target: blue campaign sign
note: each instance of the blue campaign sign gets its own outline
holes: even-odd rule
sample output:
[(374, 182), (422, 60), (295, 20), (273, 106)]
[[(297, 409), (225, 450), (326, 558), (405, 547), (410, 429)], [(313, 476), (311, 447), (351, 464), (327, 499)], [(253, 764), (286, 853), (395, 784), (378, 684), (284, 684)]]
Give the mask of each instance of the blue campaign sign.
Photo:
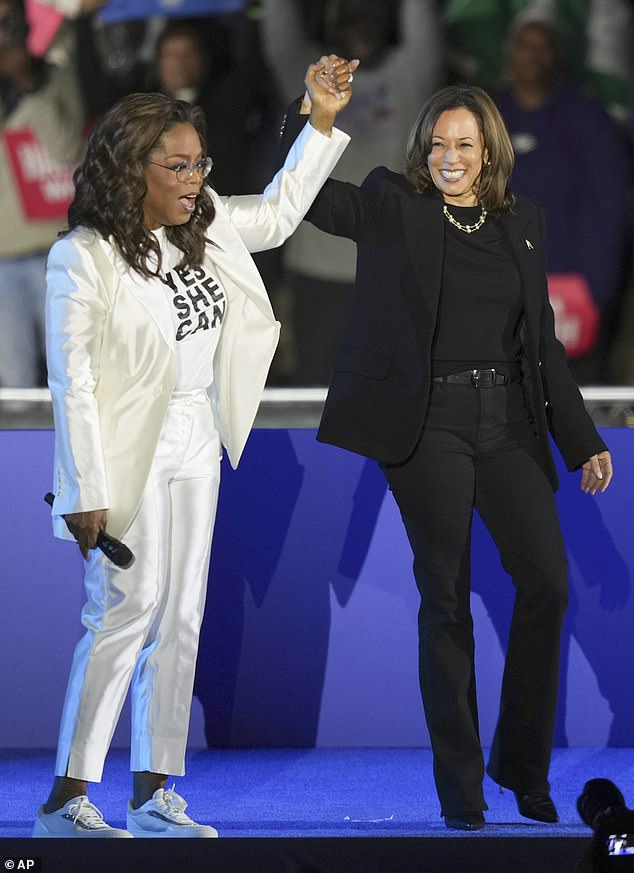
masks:
[(245, 7), (245, 0), (109, 0), (100, 12), (101, 20), (107, 23), (126, 20), (143, 19), (153, 16), (183, 17), (200, 16), (239, 11)]

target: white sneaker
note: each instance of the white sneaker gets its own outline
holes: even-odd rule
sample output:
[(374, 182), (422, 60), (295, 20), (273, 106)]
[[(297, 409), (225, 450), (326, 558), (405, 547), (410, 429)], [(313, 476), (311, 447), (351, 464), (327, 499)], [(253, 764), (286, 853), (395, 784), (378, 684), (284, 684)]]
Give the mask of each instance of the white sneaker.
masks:
[(39, 838), (67, 838), (71, 837), (90, 838), (129, 838), (133, 836), (126, 830), (111, 827), (104, 822), (102, 814), (88, 799), (87, 795), (81, 795), (70, 799), (63, 807), (49, 814), (45, 813), (42, 806), (38, 812), (34, 826), (32, 837)]
[(186, 801), (174, 791), (159, 788), (154, 793), (152, 798), (136, 810), (128, 803), (127, 820), (127, 828), (134, 837), (175, 838), (182, 837), (205, 838), (218, 838), (218, 831), (211, 826), (195, 823), (185, 812), (187, 805)]

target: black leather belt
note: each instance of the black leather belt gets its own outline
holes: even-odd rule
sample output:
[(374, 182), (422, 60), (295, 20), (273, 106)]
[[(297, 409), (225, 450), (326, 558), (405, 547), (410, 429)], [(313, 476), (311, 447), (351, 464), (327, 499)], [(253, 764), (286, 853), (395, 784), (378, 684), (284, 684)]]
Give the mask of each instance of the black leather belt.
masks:
[(434, 377), (432, 381), (453, 384), (459, 384), (477, 388), (492, 388), (496, 386), (508, 384), (512, 381), (510, 376), (504, 373), (497, 371), (493, 368), (486, 369), (474, 369), (447, 375)]

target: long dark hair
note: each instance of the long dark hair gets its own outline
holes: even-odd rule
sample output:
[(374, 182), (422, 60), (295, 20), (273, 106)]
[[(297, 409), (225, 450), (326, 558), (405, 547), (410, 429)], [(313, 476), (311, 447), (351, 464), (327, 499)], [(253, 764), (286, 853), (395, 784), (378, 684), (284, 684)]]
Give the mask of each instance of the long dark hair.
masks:
[(428, 194), (436, 189), (426, 161), (430, 153), (433, 130), (441, 114), (446, 111), (461, 108), (469, 110), (477, 119), (488, 158), (482, 169), (476, 186), (475, 193), (480, 203), (492, 214), (508, 211), (513, 204), (513, 196), (506, 186), (514, 163), (514, 153), (508, 133), (495, 103), (485, 91), (475, 86), (453, 85), (442, 89), (432, 96), (423, 107), (410, 133), (407, 146), (407, 154), (405, 175), (416, 190)]
[[(204, 114), (200, 109), (158, 93), (142, 94), (128, 95), (116, 103), (94, 129), (90, 135), (84, 160), (74, 173), (75, 195), (68, 211), (69, 231), (81, 225), (94, 229), (105, 239), (111, 236), (125, 261), (140, 274), (147, 277), (158, 275), (161, 267), (160, 250), (156, 239), (144, 225), (143, 204), (147, 191), (143, 170), (150, 154), (159, 144), (164, 134), (177, 124), (188, 123), (194, 127), (200, 139), (203, 152), (206, 147)], [(196, 202), (196, 209), (186, 224), (165, 227), (167, 239), (183, 253), (179, 267), (193, 267), (202, 264), (207, 241), (207, 230), (216, 213), (208, 188), (204, 184)]]

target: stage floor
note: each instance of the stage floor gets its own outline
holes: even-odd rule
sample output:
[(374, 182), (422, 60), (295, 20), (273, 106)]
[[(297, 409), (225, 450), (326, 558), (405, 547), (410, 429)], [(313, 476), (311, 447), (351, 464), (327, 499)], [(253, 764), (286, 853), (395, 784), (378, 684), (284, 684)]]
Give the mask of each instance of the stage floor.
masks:
[[(520, 818), (511, 792), (502, 793), (488, 778), (484, 789), (489, 807), (486, 829), (474, 834), (462, 834), (445, 829), (433, 787), (430, 750), (370, 748), (363, 749), (261, 749), (191, 751), (188, 756), (188, 775), (176, 781), (176, 789), (187, 797), (193, 818), (216, 825), (220, 841), (179, 841), (136, 841), (136, 845), (99, 841), (98, 848), (72, 841), (29, 840), (35, 811), (47, 794), (53, 767), (52, 751), (6, 750), (0, 753), (0, 774), (4, 801), (0, 815), (1, 861), (30, 856), (41, 859), (39, 866), (13, 868), (69, 873), (106, 869), (203, 871), (247, 873), (302, 871), (336, 871), (340, 873), (513, 873), (541, 873), (573, 871), (592, 834), (576, 812), (576, 800), (586, 780), (600, 776), (614, 780), (630, 803), (634, 797), (634, 749), (556, 749), (551, 768), (552, 794), (560, 814), (560, 824), (551, 827)], [(129, 792), (128, 760), (125, 751), (115, 750), (109, 756), (102, 784), (91, 786), (90, 795), (112, 825), (123, 826)]]

